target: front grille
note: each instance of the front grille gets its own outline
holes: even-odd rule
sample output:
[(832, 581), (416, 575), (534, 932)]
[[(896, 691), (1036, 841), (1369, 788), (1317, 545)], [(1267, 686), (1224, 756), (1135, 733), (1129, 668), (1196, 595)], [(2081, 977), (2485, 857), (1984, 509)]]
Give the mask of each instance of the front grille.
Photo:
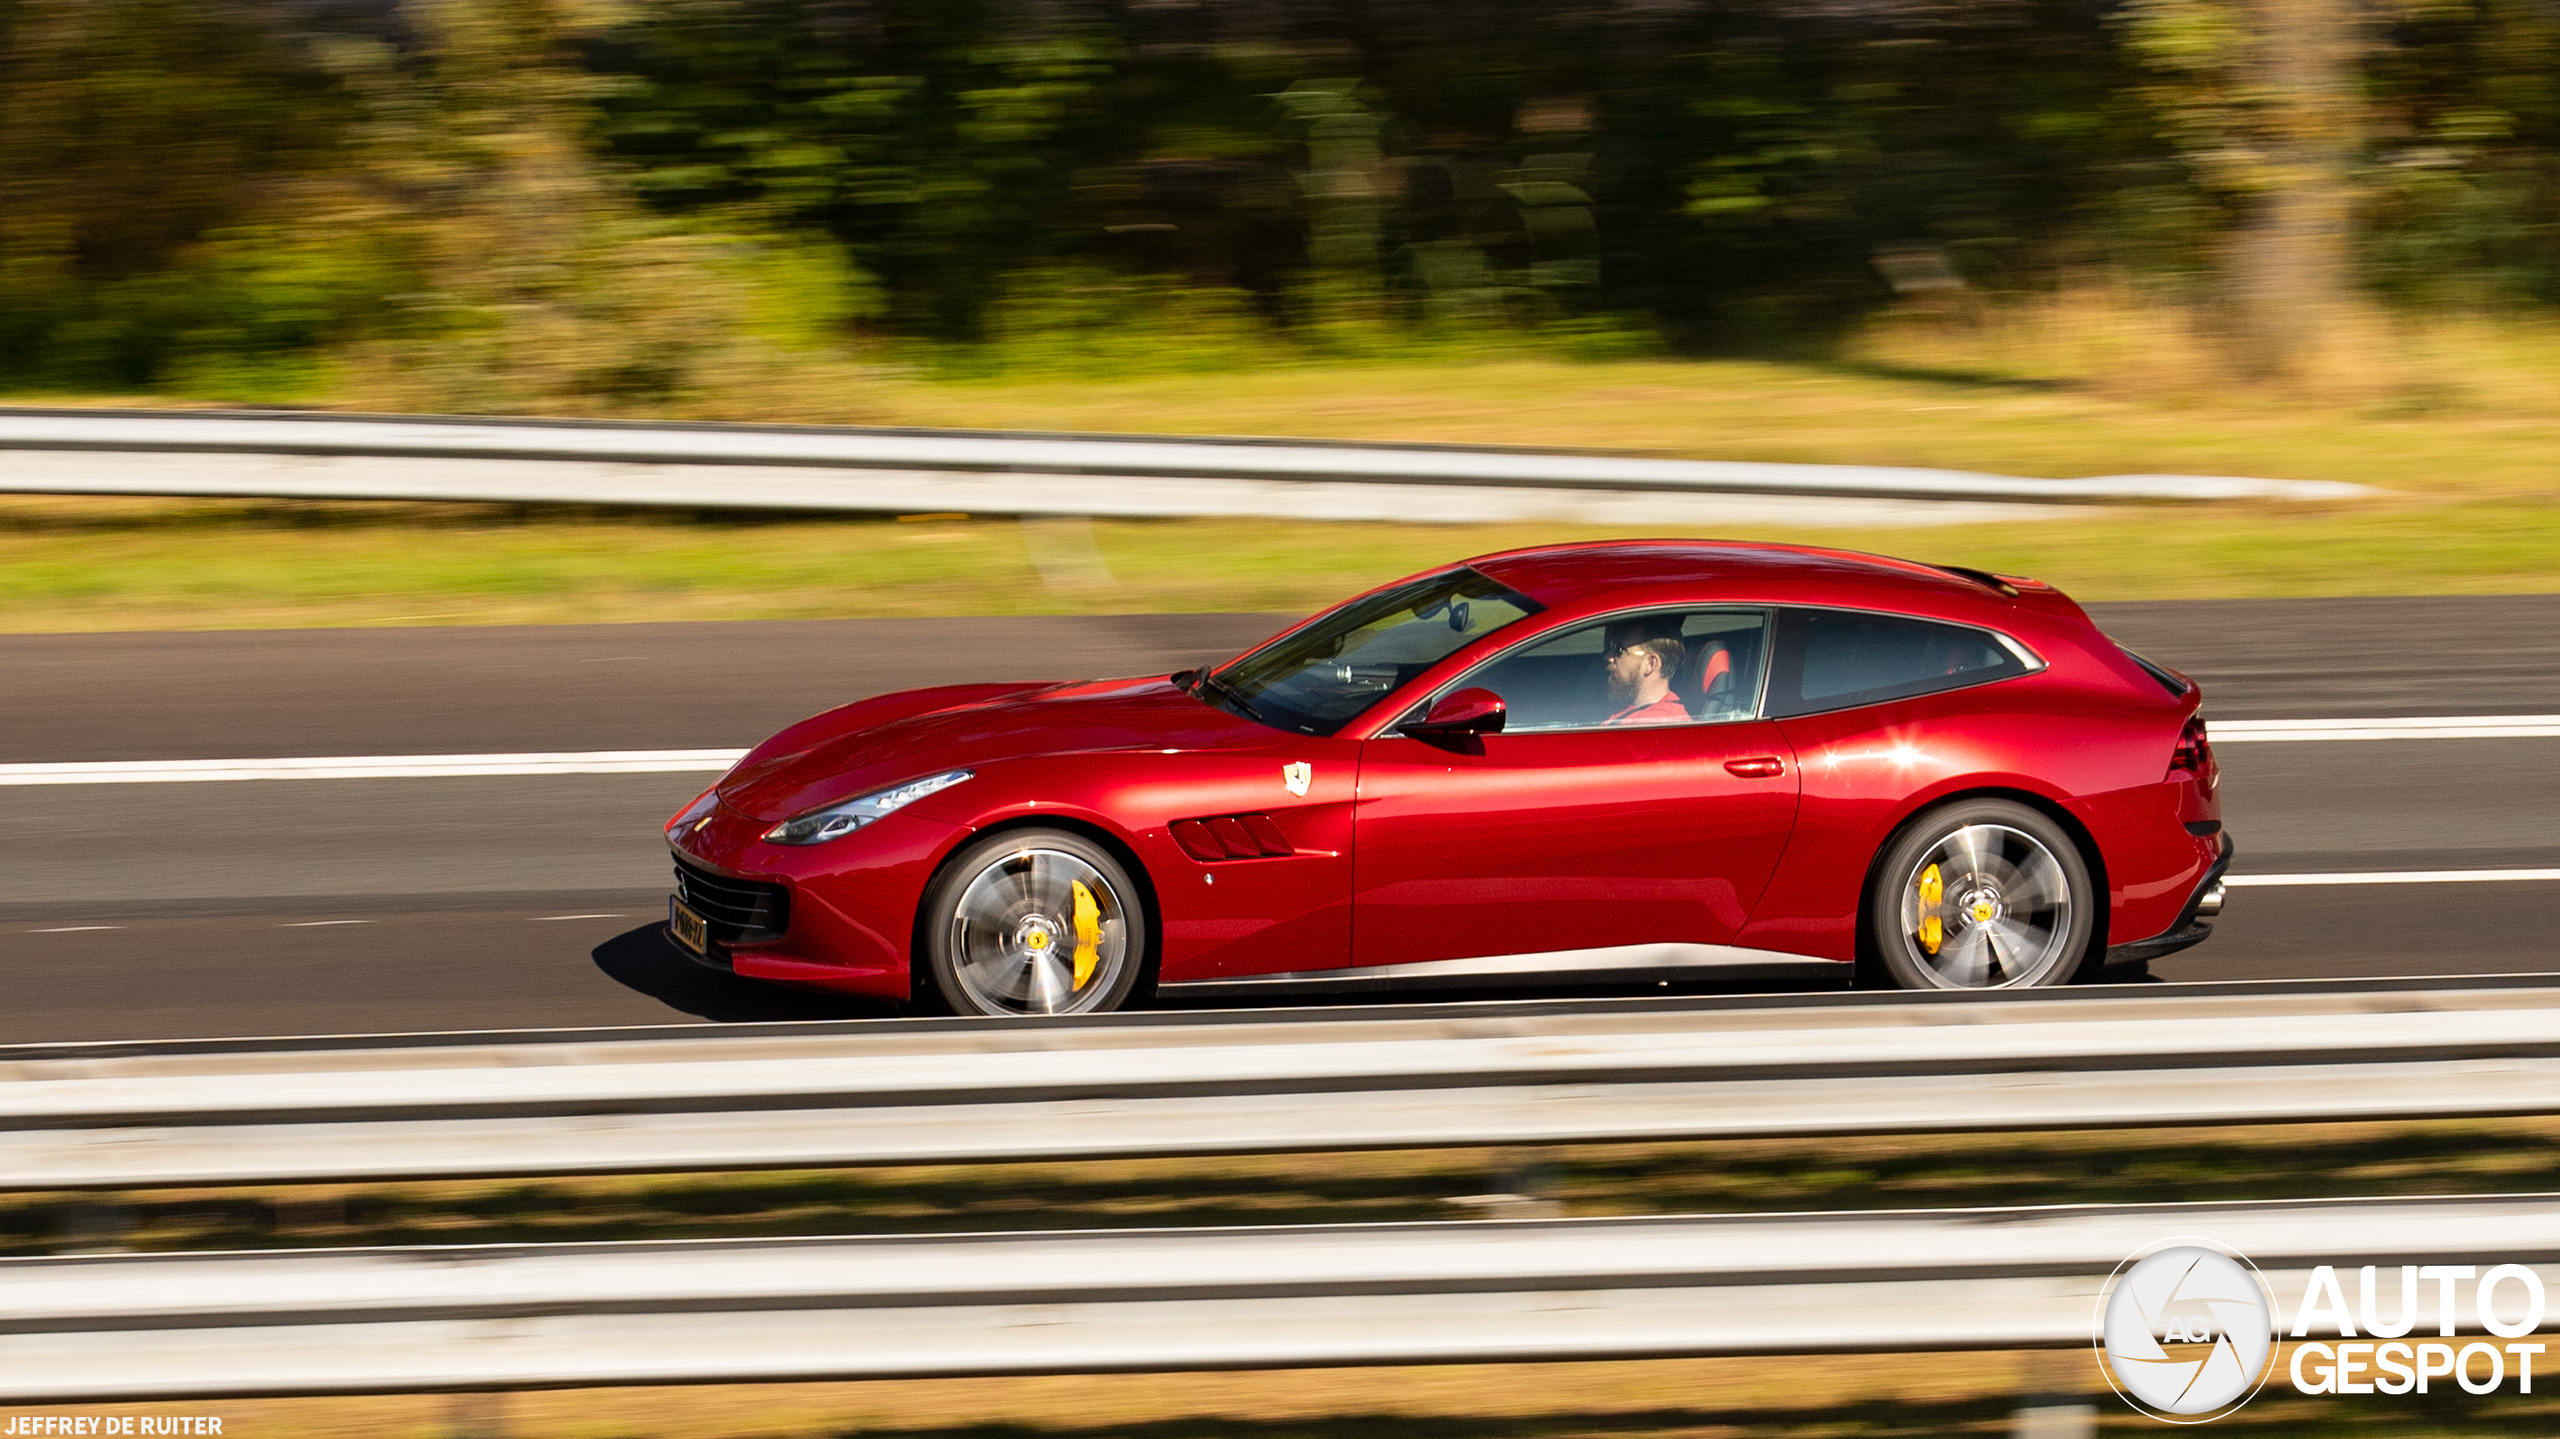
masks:
[(674, 869), (677, 897), (705, 918), (709, 940), (724, 945), (761, 942), (779, 938), (788, 928), (789, 893), (784, 885), (737, 879), (721, 875), (679, 857)]

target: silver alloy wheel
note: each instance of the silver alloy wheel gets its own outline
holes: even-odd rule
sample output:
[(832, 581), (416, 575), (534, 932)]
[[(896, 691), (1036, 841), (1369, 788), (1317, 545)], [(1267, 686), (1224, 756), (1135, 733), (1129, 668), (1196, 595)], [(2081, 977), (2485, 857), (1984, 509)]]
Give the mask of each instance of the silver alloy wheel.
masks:
[(952, 910), (945, 939), (949, 970), (975, 1011), (987, 1014), (1063, 1014), (1088, 1012), (1101, 1007), (1132, 960), (1129, 910), (1112, 879), (1083, 857), (1058, 849), (1026, 845), (994, 855), (966, 884)]
[(2009, 825), (1980, 823), (1958, 827), (1927, 847), (1902, 877), (1899, 935), (1906, 955), (1918, 972), (1939, 987), (1967, 989), (2033, 986), (2064, 960), (2073, 932), (2071, 884), (2062, 864), (2041, 839)]

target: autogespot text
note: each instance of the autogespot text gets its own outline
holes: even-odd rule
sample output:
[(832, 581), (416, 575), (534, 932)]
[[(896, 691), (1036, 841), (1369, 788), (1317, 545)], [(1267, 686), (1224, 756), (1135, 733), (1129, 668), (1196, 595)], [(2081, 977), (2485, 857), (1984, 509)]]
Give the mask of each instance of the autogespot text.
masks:
[[(2471, 1265), (2398, 1265), (2397, 1304), (2382, 1303), (2382, 1269), (2369, 1265), (2353, 1272), (2357, 1295), (2352, 1311), (2336, 1267), (2323, 1265), (2311, 1271), (2289, 1335), (2304, 1341), (2315, 1325), (2336, 1330), (2337, 1341), (2309, 1340), (2295, 1347), (2289, 1368), (2293, 1388), (2306, 1395), (2425, 1394), (2448, 1378), (2473, 1396), (2493, 1393), (2512, 1379), (2518, 1393), (2532, 1393), (2533, 1362), (2546, 1348), (2541, 1342), (2520, 1342), (2540, 1329), (2546, 1308), (2541, 1277), (2521, 1264), (2500, 1264), (2482, 1271)], [(2501, 1342), (2454, 1340), (2466, 1300), (2479, 1328)], [(2435, 1341), (2408, 1339), (2424, 1317), (2434, 1320)]]

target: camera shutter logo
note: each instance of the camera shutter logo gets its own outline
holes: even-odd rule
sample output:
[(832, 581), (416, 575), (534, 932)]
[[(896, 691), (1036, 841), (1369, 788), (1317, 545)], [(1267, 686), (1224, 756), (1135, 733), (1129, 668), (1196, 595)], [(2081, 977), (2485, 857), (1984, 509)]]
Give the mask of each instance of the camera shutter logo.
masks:
[(2111, 1385), (2136, 1408), (2168, 1422), (2198, 1423), (2221, 1417), (2245, 1403), (2265, 1380), (2273, 1359), (2273, 1303), (2262, 1277), (2245, 1258), (2202, 1243), (2172, 1240), (2121, 1265), (2101, 1300), (2098, 1344)]

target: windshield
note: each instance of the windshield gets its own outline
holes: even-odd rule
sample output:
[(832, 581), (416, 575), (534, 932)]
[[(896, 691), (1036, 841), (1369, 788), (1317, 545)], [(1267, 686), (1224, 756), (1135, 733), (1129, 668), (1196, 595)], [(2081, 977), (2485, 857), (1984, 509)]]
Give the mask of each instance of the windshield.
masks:
[(1244, 711), (1274, 727), (1312, 735), (1328, 735), (1462, 646), (1537, 612), (1542, 606), (1468, 568), (1431, 576), (1352, 602), (1216, 673), (1212, 693), (1222, 691)]

